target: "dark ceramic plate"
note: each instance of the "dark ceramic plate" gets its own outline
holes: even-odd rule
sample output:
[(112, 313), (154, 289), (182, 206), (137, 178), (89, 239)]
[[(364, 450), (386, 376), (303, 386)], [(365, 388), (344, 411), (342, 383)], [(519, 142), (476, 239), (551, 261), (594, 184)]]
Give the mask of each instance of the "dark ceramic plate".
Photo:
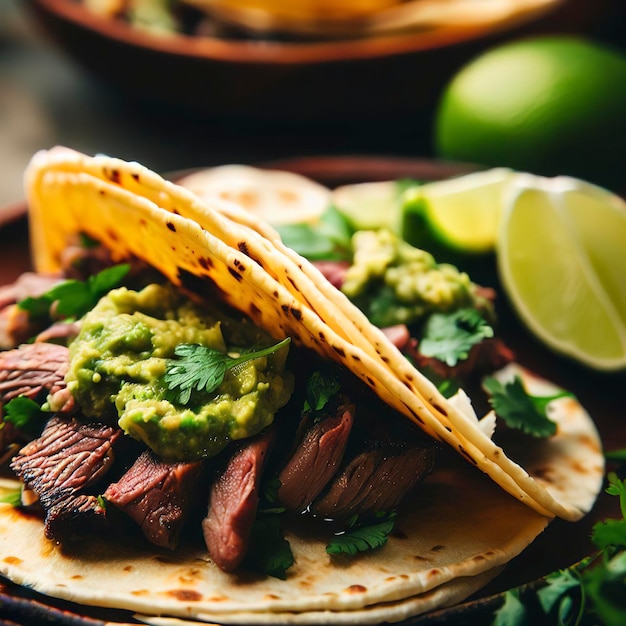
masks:
[(124, 23), (90, 13), (76, 0), (28, 0), (28, 4), (49, 36), (80, 64), (123, 91), (149, 100), (190, 107), (205, 114), (235, 118), (312, 121), (336, 118), (355, 118), (394, 114), (415, 115), (435, 102), (442, 88), (457, 69), (478, 52), (504, 39), (544, 31), (579, 32), (591, 30), (598, 21), (607, 3), (616, 0), (564, 0), (546, 6), (551, 9), (510, 23), (463, 25), (450, 29), (389, 34), (355, 40), (292, 42), (263, 39), (231, 39), (184, 36), (159, 37), (139, 31)]
[[(469, 600), (455, 607), (432, 612), (405, 622), (404, 626), (474, 625), (491, 623), (494, 610), (502, 603), (502, 592), (518, 585), (534, 586), (539, 578), (555, 570), (569, 566), (589, 554), (593, 547), (590, 538), (591, 528), (596, 521), (609, 517), (620, 517), (616, 499), (602, 493), (591, 513), (577, 524), (556, 520), (519, 556), (510, 562), (502, 574)], [(497, 305), (502, 333), (508, 344), (515, 350), (519, 361), (562, 387), (573, 391), (595, 419), (607, 451), (626, 448), (626, 420), (623, 413), (623, 404), (615, 390), (626, 388), (626, 373), (611, 374), (588, 371), (567, 360), (547, 351), (522, 327), (509, 308), (503, 295), (499, 293)], [(409, 177), (422, 180), (436, 180), (469, 171), (470, 167), (422, 160), (367, 157), (317, 157), (275, 162), (267, 166), (298, 172), (333, 187), (340, 184)], [(109, 611), (52, 600), (0, 579), (0, 618), (12, 624), (54, 624), (96, 626), (117, 622), (134, 623), (131, 614), (121, 611)], [(11, 221), (3, 225), (0, 218), (0, 284), (6, 284), (29, 267), (28, 236), (23, 204), (19, 210), (10, 209)], [(493, 260), (488, 259), (481, 269), (481, 278), (486, 285), (499, 288)], [(541, 624), (539, 617), (532, 624)]]

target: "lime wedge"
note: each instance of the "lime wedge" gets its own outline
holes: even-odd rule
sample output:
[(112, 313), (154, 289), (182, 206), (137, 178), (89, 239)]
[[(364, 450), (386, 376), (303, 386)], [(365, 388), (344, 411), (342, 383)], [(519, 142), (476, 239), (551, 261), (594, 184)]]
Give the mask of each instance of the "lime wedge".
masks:
[(400, 199), (406, 185), (403, 181), (382, 181), (344, 185), (334, 190), (332, 194), (332, 203), (350, 222), (356, 230), (373, 230), (381, 228), (387, 228), (398, 233), (400, 214)]
[(447, 180), (430, 183), (409, 190), (403, 195), (401, 226), (401, 233), (404, 239), (416, 247), (428, 249), (432, 247), (433, 242), (437, 245), (463, 253), (480, 254), (494, 250), (504, 191), (509, 183), (515, 176), (511, 169), (504, 168), (497, 168), (470, 174)]
[(614, 370), (626, 367), (626, 204), (619, 197), (592, 185), (567, 177), (550, 179), (529, 175), (519, 175), (513, 182), (505, 199), (497, 241), (497, 263), (502, 283), (515, 309), (528, 328), (549, 347), (594, 369)]

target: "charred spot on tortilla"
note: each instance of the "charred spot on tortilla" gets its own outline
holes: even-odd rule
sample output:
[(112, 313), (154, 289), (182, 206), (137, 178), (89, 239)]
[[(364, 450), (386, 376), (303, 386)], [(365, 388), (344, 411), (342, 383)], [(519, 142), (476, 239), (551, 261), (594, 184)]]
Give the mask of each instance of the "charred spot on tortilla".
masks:
[(344, 358), (346, 357), (346, 353), (344, 349), (341, 347), (336, 345), (332, 345), (333, 350), (341, 357)]
[(169, 220), (166, 224), (167, 228), (173, 232), (176, 232), (176, 229), (175, 224), (170, 221)]
[(251, 254), (249, 247), (246, 241), (240, 241), (237, 245), (238, 249), (245, 255), (262, 268), (265, 267), (262, 261), (257, 257)]
[(170, 590), (164, 593), (182, 602), (200, 602), (203, 598), (202, 594), (192, 589), (177, 589), (173, 590)]
[(243, 276), (233, 268), (232, 267), (228, 267), (228, 271), (238, 282), (242, 282)]
[(202, 268), (206, 270), (210, 270), (214, 267), (214, 263), (212, 259), (210, 257), (202, 256), (198, 256), (198, 261)]
[(131, 176), (135, 181), (136, 182), (140, 182), (140, 176), (139, 174), (135, 172), (131, 172)]
[(177, 267), (177, 278), (181, 286), (191, 292), (196, 294), (201, 297), (207, 298), (209, 302), (223, 292), (210, 275), (196, 275), (183, 268)]
[(458, 448), (461, 454), (473, 464), (477, 466), (478, 464), (477, 460), (466, 450), (462, 444), (458, 444)]
[(446, 410), (442, 407), (431, 400), (431, 406), (442, 415), (446, 417), (448, 416), (448, 414)]
[(110, 181), (116, 184), (121, 184), (121, 175), (119, 169), (111, 169), (104, 167), (103, 172), (104, 176)]

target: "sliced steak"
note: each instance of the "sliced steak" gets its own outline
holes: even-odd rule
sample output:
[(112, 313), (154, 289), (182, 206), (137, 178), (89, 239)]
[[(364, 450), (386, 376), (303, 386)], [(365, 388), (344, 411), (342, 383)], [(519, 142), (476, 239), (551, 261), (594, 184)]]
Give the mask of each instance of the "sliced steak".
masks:
[(426, 357), (419, 352), (419, 344), (417, 340), (411, 339), (405, 348), (405, 352), (413, 361), (418, 368), (430, 370), (443, 378), (455, 378), (472, 383), (481, 378), (486, 374), (501, 368), (514, 360), (515, 356), (512, 350), (499, 338), (487, 338), (472, 347), (467, 358), (452, 368), (442, 361), (433, 357)]
[(77, 337), (80, 331), (80, 322), (74, 321), (76, 322), (57, 322), (53, 324), (48, 328), (37, 334), (35, 341), (37, 342), (56, 343), (60, 343), (67, 346), (71, 341)]
[(354, 405), (344, 405), (338, 407), (334, 415), (315, 420), (309, 415), (305, 416), (308, 425), (303, 436), (295, 450), (278, 475), (280, 483), (278, 498), (281, 504), (290, 510), (303, 511), (320, 493), (336, 472), (345, 452), (354, 419)]
[(324, 260), (320, 261), (315, 261), (313, 264), (324, 276), (332, 285), (339, 289), (340, 289), (345, 281), (345, 275), (351, 264), (346, 261), (333, 261)]
[(355, 514), (365, 516), (381, 511), (389, 511), (397, 507), (405, 495), (432, 470), (434, 464), (435, 448), (434, 444), (425, 438), (407, 437), (394, 437), (385, 432), (380, 431), (377, 436), (370, 437), (365, 443), (357, 444), (362, 449), (345, 461), (335, 478), (324, 492), (311, 506), (311, 513), (326, 519), (343, 520)]
[(59, 501), (80, 494), (88, 487), (97, 483), (108, 471), (114, 460), (113, 446), (122, 434), (120, 429), (97, 423), (81, 423), (75, 418), (66, 418), (55, 416), (49, 420), (41, 436), (24, 446), (11, 462), (11, 468), (23, 481), (25, 488), (34, 492), (46, 511)]
[(105, 500), (123, 511), (138, 524), (146, 538), (152, 543), (160, 547), (174, 549), (178, 542), (181, 530), (189, 514), (193, 497), (203, 475), (203, 462), (176, 462), (170, 463), (159, 460), (149, 451), (144, 451), (126, 473), (117, 482), (110, 484), (104, 493)]
[(82, 494), (77, 496), (72, 496), (59, 500), (47, 510), (44, 525), (44, 531), (46, 538), (63, 543), (82, 536), (91, 534), (96, 530), (103, 530), (107, 528), (106, 511), (97, 497), (93, 495)]
[(26, 311), (19, 308), (16, 303), (28, 297), (37, 297), (41, 296), (61, 280), (60, 276), (42, 275), (30, 272), (25, 272), (13, 283), (0, 288), (0, 349), (6, 350), (11, 349), (26, 341), (42, 329), (41, 322), (32, 320)]
[(67, 348), (60, 345), (48, 343), (23, 344), (18, 348), (0, 353), (0, 404), (4, 404), (17, 396), (25, 396), (32, 399), (36, 399), (46, 392), (56, 400), (53, 402), (55, 411), (68, 412), (74, 409), (74, 399), (67, 390), (64, 378), (69, 366), (69, 356)]
[(273, 429), (267, 429), (255, 437), (242, 443), (237, 451), (231, 455), (223, 469), (214, 482), (210, 491), (208, 515), (202, 522), (204, 537), (210, 556), (221, 569), (228, 572), (236, 569), (246, 555), (251, 532), (256, 515), (259, 499), (259, 488), (262, 474), (274, 436)]
[(57, 275), (45, 275), (32, 272), (25, 272), (19, 276), (14, 283), (0, 287), (0, 310), (9, 305), (14, 304), (29, 297), (39, 297), (48, 291), (63, 279)]

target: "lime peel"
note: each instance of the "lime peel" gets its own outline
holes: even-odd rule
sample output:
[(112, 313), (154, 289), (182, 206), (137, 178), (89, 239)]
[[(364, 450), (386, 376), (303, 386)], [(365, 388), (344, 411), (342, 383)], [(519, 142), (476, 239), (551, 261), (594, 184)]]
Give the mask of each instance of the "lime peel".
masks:
[(498, 269), (503, 286), (517, 313), (530, 330), (549, 347), (590, 367), (602, 370), (616, 370), (626, 367), (626, 311), (619, 312), (626, 299), (626, 281), (617, 282), (613, 277), (626, 276), (626, 238), (615, 245), (616, 255), (599, 249), (605, 240), (611, 241), (611, 232), (626, 233), (626, 202), (602, 189), (572, 178), (560, 177), (550, 179), (527, 174), (516, 176), (506, 192), (497, 243)]

